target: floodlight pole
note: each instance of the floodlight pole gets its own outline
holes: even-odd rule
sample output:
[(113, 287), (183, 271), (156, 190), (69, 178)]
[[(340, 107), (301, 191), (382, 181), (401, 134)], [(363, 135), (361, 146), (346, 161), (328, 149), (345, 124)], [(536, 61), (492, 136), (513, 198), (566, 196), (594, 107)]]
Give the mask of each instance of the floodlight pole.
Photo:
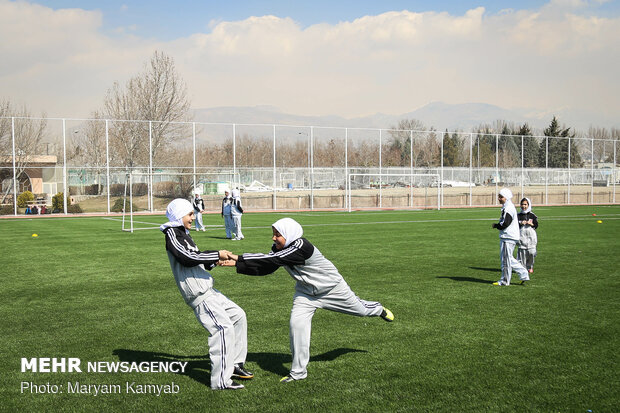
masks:
[(12, 136), (12, 146), (13, 180), (13, 195), (14, 211), (14, 215), (18, 215), (17, 208), (17, 184), (16, 165), (16, 161), (15, 138), (15, 118), (13, 117), (11, 118)]
[(106, 149), (106, 170), (107, 192), (107, 213), (110, 214), (110, 173), (109, 150), (109, 123), (107, 119), (105, 121)]

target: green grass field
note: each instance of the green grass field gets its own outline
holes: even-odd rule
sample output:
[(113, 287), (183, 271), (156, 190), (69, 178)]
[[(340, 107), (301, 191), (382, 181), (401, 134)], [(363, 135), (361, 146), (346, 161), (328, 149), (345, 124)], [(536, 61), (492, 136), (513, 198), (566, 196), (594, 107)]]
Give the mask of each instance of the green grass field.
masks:
[[(206, 411), (229, 412), (310, 411), (472, 411), (612, 412), (620, 407), (620, 374), (618, 350), (620, 346), (620, 206), (534, 207), (540, 219), (538, 257), (530, 284), (496, 288), (491, 283), (499, 278), (498, 233), (490, 227), (499, 218), (499, 208), (431, 211), (330, 213), (249, 213), (243, 217), (245, 240), (234, 242), (224, 239), (224, 228), (191, 234), (201, 249), (229, 249), (236, 253), (269, 251), (272, 222), (286, 215), (304, 225), (305, 235), (334, 263), (360, 298), (380, 301), (394, 312), (396, 321), (388, 324), (379, 318), (358, 318), (319, 309), (314, 318), (308, 379), (288, 384), (277, 382), (290, 368), (288, 323), (295, 283), (282, 268), (268, 277), (247, 277), (229, 268), (214, 269), (215, 286), (244, 309), (248, 318), (249, 351), (247, 366), (256, 374), (243, 391), (212, 391), (209, 387), (208, 335), (181, 298), (170, 271), (162, 233), (154, 228), (123, 234), (118, 221), (97, 217), (18, 219), (0, 219), (1, 280), (0, 301), (0, 411)], [(84, 367), (88, 361), (188, 361), (187, 374), (159, 373), (21, 373), (21, 357), (78, 357)], [(122, 394), (67, 394), (67, 383), (123, 385)], [(177, 394), (132, 394), (125, 391), (125, 383), (178, 385)], [(64, 393), (43, 395), (20, 390), (22, 382), (63, 386)], [(165, 221), (163, 216), (137, 216), (137, 227), (146, 228)], [(204, 224), (222, 224), (219, 215), (207, 215)]]

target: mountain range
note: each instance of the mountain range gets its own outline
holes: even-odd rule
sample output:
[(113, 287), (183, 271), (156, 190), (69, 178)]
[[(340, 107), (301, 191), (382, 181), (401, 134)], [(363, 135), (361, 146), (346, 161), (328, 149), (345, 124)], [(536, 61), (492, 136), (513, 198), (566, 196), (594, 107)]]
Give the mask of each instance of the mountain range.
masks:
[(620, 127), (619, 121), (611, 122), (598, 114), (585, 114), (565, 109), (560, 109), (554, 112), (545, 112), (532, 109), (508, 109), (485, 103), (450, 104), (441, 102), (433, 102), (407, 113), (392, 115), (380, 113), (361, 117), (349, 118), (334, 115), (322, 116), (311, 116), (286, 113), (273, 106), (233, 107), (219, 107), (194, 109), (194, 120), (199, 122), (248, 124), (274, 124), (283, 125), (364, 128), (394, 128), (401, 119), (417, 119), (427, 128), (434, 128), (440, 131), (446, 130), (468, 132), (483, 124), (491, 125), (498, 120), (511, 122), (519, 126), (527, 122), (534, 134), (542, 134), (542, 130), (549, 125), (553, 116), (557, 117), (561, 124), (572, 128), (578, 132), (586, 132), (590, 126), (603, 127)]

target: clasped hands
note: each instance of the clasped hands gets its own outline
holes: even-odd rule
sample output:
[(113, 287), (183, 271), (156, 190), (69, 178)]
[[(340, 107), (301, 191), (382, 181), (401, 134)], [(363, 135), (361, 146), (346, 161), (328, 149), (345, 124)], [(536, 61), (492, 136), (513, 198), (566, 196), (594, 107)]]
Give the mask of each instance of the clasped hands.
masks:
[(220, 250), (219, 253), (219, 259), (217, 263), (218, 266), (234, 267), (236, 264), (237, 259), (238, 261), (238, 255), (236, 255), (229, 251), (225, 250)]

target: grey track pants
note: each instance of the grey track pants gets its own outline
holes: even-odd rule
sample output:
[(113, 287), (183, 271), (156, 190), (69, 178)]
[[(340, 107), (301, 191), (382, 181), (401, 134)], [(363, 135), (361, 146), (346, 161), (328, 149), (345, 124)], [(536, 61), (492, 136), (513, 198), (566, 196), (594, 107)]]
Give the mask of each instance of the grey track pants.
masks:
[(519, 276), (521, 280), (526, 281), (530, 279), (526, 269), (514, 256), (514, 250), (516, 246), (516, 241), (503, 239), (500, 239), (500, 254), (502, 277), (499, 281), (501, 285), (510, 285), (511, 278), (513, 269)]
[(319, 296), (312, 296), (296, 291), (293, 302), (290, 321), (290, 344), (293, 357), (290, 376), (297, 380), (305, 378), (307, 374), (307, 367), (310, 357), (311, 320), (317, 308), (329, 310), (362, 317), (369, 316), (378, 316), (383, 312), (383, 307), (379, 302), (365, 301), (356, 296), (346, 282), (343, 280), (329, 292)]
[(206, 295), (206, 299), (197, 306), (194, 310), (197, 319), (210, 334), (208, 341), (211, 364), (211, 389), (223, 389), (230, 385), (235, 363), (244, 363), (247, 355), (247, 327), (246, 314), (240, 307), (217, 290), (212, 288)]

